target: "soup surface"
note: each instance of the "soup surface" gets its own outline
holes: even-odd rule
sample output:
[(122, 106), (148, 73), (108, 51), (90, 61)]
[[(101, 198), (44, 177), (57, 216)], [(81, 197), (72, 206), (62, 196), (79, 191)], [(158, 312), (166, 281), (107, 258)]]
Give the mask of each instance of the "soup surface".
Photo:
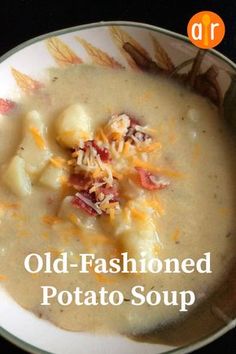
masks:
[[(153, 77), (140, 73), (106, 69), (88, 65), (79, 65), (64, 69), (50, 69), (50, 80), (37, 92), (29, 97), (23, 97), (16, 111), (9, 115), (1, 117), (1, 128), (0, 161), (1, 165), (0, 202), (0, 265), (1, 283), (18, 303), (25, 308), (63, 328), (75, 331), (112, 331), (124, 333), (142, 333), (185, 316), (185, 312), (181, 313), (178, 306), (167, 306), (161, 302), (157, 307), (146, 303), (141, 306), (133, 306), (130, 301), (130, 289), (137, 284), (144, 286), (146, 294), (150, 289), (173, 291), (193, 290), (196, 295), (196, 301), (192, 308), (208, 297), (221, 283), (232, 264), (236, 247), (233, 235), (235, 228), (235, 148), (229, 133), (215, 107), (205, 99), (162, 77)], [(196, 261), (206, 253), (211, 253), (211, 274), (186, 273), (98, 274), (92, 269), (88, 274), (80, 274), (77, 269), (70, 269), (69, 274), (43, 273), (31, 274), (24, 269), (24, 258), (31, 253), (43, 254), (50, 251), (54, 260), (63, 252), (67, 252), (70, 263), (78, 262), (80, 253), (95, 253), (96, 257), (110, 258), (119, 256), (126, 251), (137, 260), (142, 256), (146, 261), (156, 256), (160, 259), (176, 258), (180, 261), (186, 258), (191, 258)], [(82, 291), (91, 290), (98, 291), (103, 285), (109, 292), (116, 288), (124, 293), (125, 301), (119, 306), (78, 306), (73, 302), (68, 306), (59, 305), (56, 297), (51, 299), (51, 306), (42, 306), (42, 286), (55, 286), (59, 292), (65, 290), (72, 292), (79, 286)]]

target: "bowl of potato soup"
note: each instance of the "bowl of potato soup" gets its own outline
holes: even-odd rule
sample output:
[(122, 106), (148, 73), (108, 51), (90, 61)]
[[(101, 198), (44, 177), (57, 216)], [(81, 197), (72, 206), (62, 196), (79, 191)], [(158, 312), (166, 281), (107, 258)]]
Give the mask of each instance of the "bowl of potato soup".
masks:
[(20, 45), (3, 56), (0, 61), (0, 122), (1, 126), (0, 163), (1, 168), (0, 193), (0, 334), (20, 347), (33, 353), (73, 354), (78, 353), (187, 353), (212, 341), (235, 326), (236, 310), (236, 283), (235, 270), (236, 240), (235, 236), (236, 180), (235, 136), (236, 122), (236, 65), (216, 50), (205, 51), (194, 46), (183, 36), (151, 25), (128, 22), (101, 22), (62, 30), (37, 37)]

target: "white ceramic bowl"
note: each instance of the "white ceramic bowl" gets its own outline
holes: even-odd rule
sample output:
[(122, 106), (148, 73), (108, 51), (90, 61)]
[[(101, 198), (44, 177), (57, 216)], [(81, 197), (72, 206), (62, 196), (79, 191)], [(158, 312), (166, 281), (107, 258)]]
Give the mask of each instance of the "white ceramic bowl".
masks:
[[(15, 101), (19, 98), (22, 90), (26, 93), (36, 89), (46, 74), (46, 68), (58, 65), (70, 65), (70, 63), (93, 62), (102, 65), (116, 67), (120, 65), (135, 71), (137, 67), (134, 61), (124, 50), (122, 46), (125, 42), (129, 42), (140, 52), (150, 57), (163, 67), (168, 66), (168, 60), (162, 50), (162, 47), (176, 66), (194, 57), (197, 52), (197, 48), (191, 45), (186, 37), (166, 30), (145, 24), (126, 22), (103, 22), (70, 28), (47, 34), (28, 41), (18, 46), (0, 58), (0, 75), (1, 79), (0, 94), (0, 112), (8, 108), (9, 100)], [(208, 343), (235, 326), (236, 305), (232, 298), (235, 294), (235, 287), (221, 295), (221, 306), (217, 301), (217, 293), (210, 306), (203, 306), (200, 316), (198, 312), (176, 329), (167, 329), (156, 335), (143, 338), (143, 342), (130, 339), (123, 336), (97, 336), (87, 333), (75, 333), (62, 330), (48, 322), (40, 319), (23, 309), (12, 300), (5, 291), (0, 289), (0, 334), (17, 345), (32, 353), (79, 354), (109, 353), (118, 354), (127, 353), (131, 354), (146, 353), (187, 353)], [(217, 79), (223, 96), (231, 82), (228, 72), (236, 73), (236, 65), (217, 51), (211, 50), (205, 57), (202, 67), (203, 72), (213, 65), (220, 69)], [(210, 324), (206, 330), (202, 325), (207, 317)], [(186, 66), (181, 72), (185, 72), (190, 67)], [(163, 344), (154, 343), (153, 338), (158, 342)], [(218, 312), (211, 311), (215, 307)]]

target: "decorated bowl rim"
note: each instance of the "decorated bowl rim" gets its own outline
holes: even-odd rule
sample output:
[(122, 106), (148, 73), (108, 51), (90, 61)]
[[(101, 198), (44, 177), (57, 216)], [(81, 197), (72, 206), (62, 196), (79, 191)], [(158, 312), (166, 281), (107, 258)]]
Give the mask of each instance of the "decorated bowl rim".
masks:
[[(156, 26), (140, 22), (126, 21), (101, 21), (87, 24), (79, 25), (66, 28), (46, 33), (47, 34), (40, 35), (26, 41), (16, 46), (4, 54), (0, 58), (0, 64), (17, 52), (31, 45), (53, 36), (57, 36), (70, 33), (75, 31), (95, 28), (99, 27), (116, 26), (123, 26), (141, 28), (154, 31), (158, 33), (164, 34), (176, 39), (178, 39), (190, 44), (190, 42), (187, 36)], [(210, 343), (222, 336), (232, 329), (236, 327), (236, 319), (233, 319), (220, 329), (210, 335), (205, 337), (200, 340), (188, 345), (185, 345), (179, 348), (169, 350), (164, 354), (180, 354), (189, 353)], [(40, 349), (30, 344), (11, 334), (11, 333), (0, 327), (0, 335), (13, 344), (26, 351), (37, 354), (55, 354), (50, 352)], [(235, 72), (236, 70), (236, 64), (231, 60), (221, 53), (214, 49), (207, 49), (211, 54), (226, 62)]]

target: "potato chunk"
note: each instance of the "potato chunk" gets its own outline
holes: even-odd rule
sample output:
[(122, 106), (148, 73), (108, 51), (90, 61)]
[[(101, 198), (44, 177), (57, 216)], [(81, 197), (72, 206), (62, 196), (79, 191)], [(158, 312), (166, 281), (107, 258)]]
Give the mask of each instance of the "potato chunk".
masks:
[(62, 202), (58, 215), (59, 217), (69, 221), (78, 226), (87, 229), (94, 229), (96, 222), (96, 217), (90, 216), (85, 212), (84, 211), (74, 207), (71, 202), (72, 202), (73, 197), (71, 196), (66, 196)]
[(146, 221), (141, 223), (143, 225), (133, 224), (131, 228), (120, 235), (120, 240), (122, 247), (122, 252), (128, 252), (130, 257), (134, 257), (138, 260), (143, 256), (147, 260), (154, 258), (156, 254), (156, 248), (159, 244), (158, 239), (158, 235), (154, 224), (151, 218)]
[(25, 163), (24, 159), (18, 156), (15, 156), (11, 161), (5, 173), (4, 174), (3, 179), (5, 183), (14, 194), (21, 197), (31, 194), (31, 182), (29, 177), (25, 169)]
[(66, 177), (66, 173), (64, 169), (55, 166), (51, 163), (49, 163), (48, 167), (47, 165), (41, 176), (39, 180), (39, 183), (45, 186), (56, 190), (61, 188), (62, 184), (62, 181), (63, 177)]
[(26, 164), (26, 170), (32, 177), (36, 175), (41, 172), (46, 165), (51, 156), (51, 153), (47, 145), (45, 138), (45, 127), (41, 119), (40, 114), (36, 111), (31, 111), (26, 115), (24, 125), (24, 136), (17, 154), (24, 159)]
[(120, 242), (121, 246), (123, 252), (128, 252), (130, 257), (133, 257), (140, 260), (141, 255), (148, 260), (156, 256), (157, 250), (161, 245), (158, 235), (155, 223), (153, 218), (154, 212), (152, 208), (144, 206), (143, 198), (138, 198), (130, 202), (130, 206), (126, 208), (127, 210), (119, 215), (117, 215), (114, 221), (114, 232), (116, 236)]
[(57, 135), (57, 139), (60, 144), (67, 147), (73, 147), (78, 144), (80, 139), (87, 140), (92, 139), (91, 126), (91, 119), (86, 111), (85, 107), (80, 104), (73, 104), (66, 108), (59, 116), (56, 123)]

